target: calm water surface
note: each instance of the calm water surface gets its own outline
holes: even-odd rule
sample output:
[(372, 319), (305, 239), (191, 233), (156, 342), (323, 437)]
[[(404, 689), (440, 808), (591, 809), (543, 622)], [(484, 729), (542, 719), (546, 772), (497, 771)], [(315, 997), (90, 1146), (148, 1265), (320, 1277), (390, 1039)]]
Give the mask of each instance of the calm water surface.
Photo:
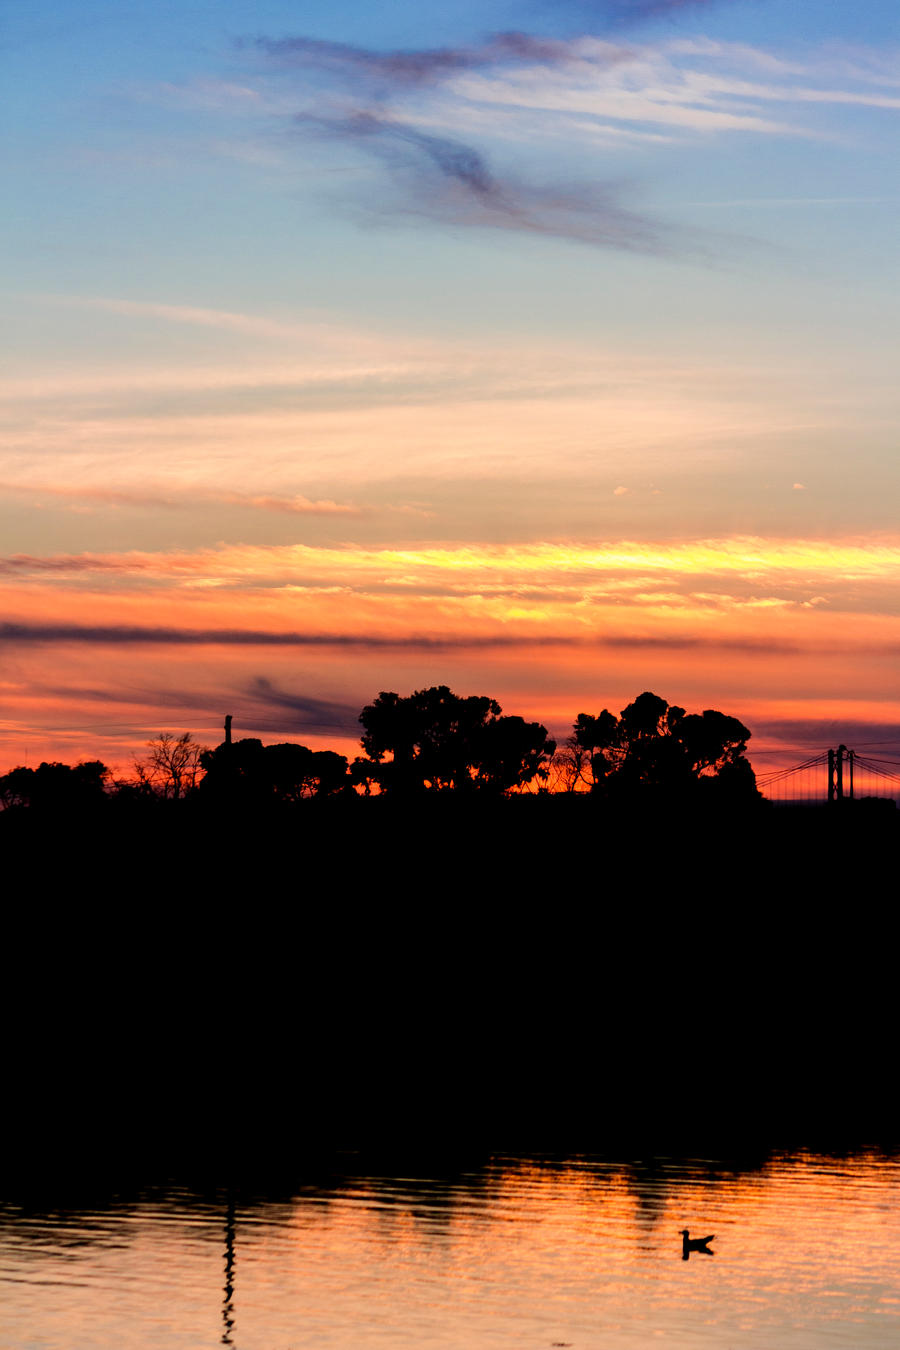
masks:
[[(359, 1176), (350, 1157), (328, 1184), (297, 1183), (279, 1200), (222, 1190), (202, 1195), (174, 1185), (77, 1209), (49, 1211), (18, 1203), (0, 1204), (0, 1343), (11, 1350), (69, 1348), (200, 1350), (225, 1344), (244, 1350), (350, 1350), (406, 1347), (635, 1347), (660, 1342), (670, 1347), (895, 1349), (900, 1342), (900, 1162), (875, 1153), (836, 1160), (809, 1154), (776, 1158), (756, 1170), (732, 1172), (708, 1160), (628, 1162), (584, 1158), (551, 1161), (505, 1156), (453, 1177)], [(682, 1259), (680, 1228), (717, 1233), (713, 1255)]]

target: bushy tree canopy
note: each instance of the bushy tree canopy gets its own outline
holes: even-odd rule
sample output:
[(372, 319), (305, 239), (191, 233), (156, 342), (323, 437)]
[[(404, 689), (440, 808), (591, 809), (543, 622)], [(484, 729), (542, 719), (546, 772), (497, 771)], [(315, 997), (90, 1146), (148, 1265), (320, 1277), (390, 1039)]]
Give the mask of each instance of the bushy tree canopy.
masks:
[(16, 767), (0, 778), (0, 803), (5, 808), (16, 806), (27, 806), (57, 810), (81, 809), (93, 807), (104, 800), (110, 774), (109, 769), (99, 761), (84, 761), (74, 766), (56, 762), (43, 762), (35, 769), (23, 766)]
[(223, 744), (201, 755), (201, 765), (205, 772), (202, 788), (205, 795), (235, 796), (254, 801), (278, 800), (287, 802), (315, 796), (324, 797), (349, 788), (347, 758), (333, 751), (315, 751), (301, 744), (285, 743), (266, 745), (256, 738), (245, 738), (230, 744)]
[(745, 753), (751, 733), (739, 720), (713, 709), (694, 715), (652, 693), (643, 692), (617, 716), (604, 709), (599, 715), (579, 714), (574, 725), (573, 743), (590, 755), (590, 785), (596, 792), (619, 793), (651, 788), (672, 794), (701, 785), (708, 791), (714, 783), (717, 791), (756, 797), (755, 776)]
[[(386, 792), (399, 794), (440, 791), (504, 793), (544, 775), (555, 746), (544, 727), (515, 716), (502, 716), (499, 703), (486, 696), (459, 697), (446, 686), (435, 686), (402, 697), (393, 692), (383, 692), (359, 716), (365, 730), (361, 742), (368, 757), (369, 774)], [(362, 780), (366, 761), (357, 761), (357, 777)]]

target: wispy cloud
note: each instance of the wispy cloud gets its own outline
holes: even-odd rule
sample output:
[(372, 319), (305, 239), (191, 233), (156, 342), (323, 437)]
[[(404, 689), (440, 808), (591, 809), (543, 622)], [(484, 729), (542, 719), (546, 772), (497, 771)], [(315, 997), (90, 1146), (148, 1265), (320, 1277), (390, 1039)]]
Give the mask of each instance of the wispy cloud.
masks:
[(52, 555), (10, 555), (0, 562), (11, 569), (61, 570), (67, 568), (156, 570), (162, 576), (197, 571), (210, 575), (278, 576), (295, 577), (301, 571), (345, 586), (355, 578), (422, 577), (430, 573), (488, 584), (492, 577), (552, 577), (557, 585), (565, 579), (575, 584), (614, 574), (738, 575), (751, 580), (780, 575), (829, 576), (851, 580), (876, 579), (895, 580), (900, 563), (900, 540), (894, 535), (868, 539), (785, 539), (748, 536), (669, 541), (627, 539), (593, 543), (570, 541), (514, 544), (453, 543), (400, 547), (277, 545), (267, 546), (237, 545), (191, 551)]
[[(334, 323), (326, 324), (321, 321), (285, 322), (265, 316), (203, 307), (170, 304), (116, 297), (50, 295), (33, 297), (36, 301), (66, 307), (103, 311), (124, 316), (158, 320), (168, 323), (216, 329), (260, 338), (291, 339), (318, 345), (329, 342), (347, 346), (349, 334)], [(374, 338), (355, 333), (351, 336), (356, 343), (365, 340), (371, 343)]]
[(900, 99), (863, 71), (845, 72), (844, 87), (819, 85), (816, 65), (785, 61), (770, 52), (701, 38), (624, 42), (616, 29), (703, 6), (704, 0), (588, 0), (567, 6), (580, 21), (581, 35), (563, 40), (517, 31), (496, 34), (468, 45), (389, 51), (298, 36), (256, 39), (247, 46), (293, 83), (298, 105), (293, 117), (294, 132), (313, 138), (327, 136), (380, 163), (388, 176), (384, 191), (375, 195), (367, 185), (367, 211), (425, 217), (454, 224), (527, 231), (615, 249), (673, 252), (687, 249), (686, 236), (625, 206), (623, 185), (588, 174), (555, 184), (499, 163), (496, 143), (518, 138), (524, 146), (533, 141), (535, 120), (543, 116), (543, 131), (586, 147), (618, 132), (623, 147), (638, 138), (742, 133), (770, 136), (821, 137), (832, 133), (804, 117), (799, 109), (851, 104), (887, 109), (900, 108)]
[(272, 495), (256, 495), (244, 496), (234, 493), (222, 495), (212, 500), (229, 505), (246, 506), (256, 509), (289, 514), (310, 515), (343, 515), (358, 516), (362, 514), (362, 508), (329, 500), (312, 501), (300, 495), (292, 497), (283, 497)]
[(353, 44), (324, 41), (302, 36), (273, 39), (262, 37), (255, 40), (256, 48), (285, 67), (325, 72), (358, 88), (361, 79), (367, 83), (371, 92), (387, 92), (400, 87), (415, 88), (440, 83), (461, 72), (491, 66), (526, 63), (554, 64), (572, 60), (568, 42), (513, 31), (494, 34), (484, 42), (465, 46), (381, 51)]
[[(368, 213), (430, 218), (454, 224), (515, 230), (630, 251), (667, 252), (660, 227), (620, 203), (621, 186), (573, 181), (549, 182), (493, 168), (485, 151), (455, 135), (428, 126), (437, 112), (421, 105), (421, 95), (461, 76), (484, 69), (562, 67), (581, 58), (573, 44), (518, 32), (495, 34), (479, 45), (430, 49), (385, 51), (300, 37), (256, 40), (255, 47), (282, 68), (302, 73), (308, 84), (297, 93), (307, 104), (294, 115), (294, 129), (306, 136), (344, 141), (385, 167), (393, 191), (374, 202), (369, 192), (365, 205)], [(615, 45), (595, 43), (594, 61), (616, 62), (626, 55)], [(412, 96), (415, 106), (403, 108), (404, 99)]]
[[(281, 545), (264, 547), (247, 545), (178, 552), (143, 552), (41, 556), (19, 554), (0, 559), (0, 574), (27, 583), (35, 597), (39, 584), (71, 611), (71, 601), (61, 598), (73, 588), (91, 591), (92, 614), (100, 618), (100, 596), (144, 596), (167, 628), (178, 618), (204, 607), (210, 632), (220, 629), (222, 614), (250, 614), (265, 594), (268, 642), (288, 641), (281, 633), (305, 604), (305, 616), (324, 642), (338, 611), (369, 628), (369, 616), (383, 615), (385, 642), (409, 630), (414, 608), (429, 596), (440, 632), (470, 632), (484, 638), (490, 626), (548, 630), (556, 621), (582, 634), (603, 626), (610, 607), (678, 618), (704, 616), (704, 625), (729, 615), (735, 624), (768, 611), (814, 616), (825, 611), (893, 615), (897, 609), (895, 586), (900, 549), (895, 538), (863, 545), (857, 542), (738, 538), (672, 543), (547, 544), (396, 547)], [(241, 633), (259, 628), (252, 617)], [(29, 612), (19, 608), (18, 615), (26, 623)], [(160, 611), (160, 595), (169, 609)]]
[[(229, 492), (214, 493), (202, 488), (158, 489), (151, 487), (126, 490), (106, 488), (98, 484), (68, 485), (0, 482), (0, 493), (24, 494), (30, 497), (57, 498), (80, 506), (86, 503), (115, 507), (166, 509), (180, 509), (219, 505), (295, 515), (340, 516), (358, 517), (365, 514), (365, 509), (348, 503), (341, 503), (328, 499), (312, 500), (300, 494), (288, 495)], [(412, 508), (402, 508), (406, 515)], [(0, 559), (0, 569), (5, 563)]]
[(311, 114), (298, 114), (294, 123), (304, 132), (348, 141), (386, 166), (396, 189), (392, 196), (381, 198), (376, 209), (382, 214), (411, 215), (457, 224), (513, 230), (643, 253), (664, 253), (672, 251), (676, 230), (669, 231), (670, 239), (658, 225), (619, 204), (614, 189), (576, 183), (548, 184), (494, 172), (485, 156), (464, 141), (422, 130), (409, 123), (370, 111), (357, 111), (343, 117), (327, 118)]
[(278, 687), (267, 677), (255, 676), (245, 690), (255, 706), (254, 725), (261, 726), (260, 708), (275, 710), (277, 714), (271, 721), (280, 730), (291, 732), (300, 731), (322, 735), (333, 734), (359, 735), (359, 709), (353, 705), (316, 698), (306, 694), (295, 693)]
[[(495, 106), (533, 115), (536, 109), (570, 121), (578, 115), (611, 124), (659, 126), (681, 135), (739, 132), (807, 138), (832, 135), (828, 128), (811, 119), (817, 105), (851, 105), (896, 110), (900, 105), (894, 90), (885, 93), (880, 80), (868, 78), (865, 73), (844, 71), (812, 53), (806, 64), (784, 62), (771, 53), (737, 44), (679, 40), (621, 46), (589, 36), (570, 41), (567, 60), (512, 68), (497, 67), (460, 73), (451, 83), (453, 95), (481, 108)], [(772, 116), (773, 105), (781, 105), (778, 118)], [(834, 84), (835, 76), (844, 76), (841, 86)]]
[[(419, 89), (444, 82), (461, 73), (485, 68), (522, 65), (551, 67), (568, 65), (580, 59), (579, 39), (562, 39), (516, 30), (495, 32), (479, 43), (431, 48), (382, 50), (349, 43), (320, 40), (303, 35), (274, 38), (262, 36), (238, 45), (256, 49), (284, 68), (324, 73), (353, 85), (357, 91), (362, 80), (370, 93), (388, 93), (400, 88)], [(582, 35), (597, 35), (610, 28), (638, 24), (649, 19), (713, 5), (717, 0), (553, 0), (554, 13), (568, 9), (581, 19)], [(603, 48), (605, 59), (610, 63), (628, 58), (629, 48), (607, 42)], [(238, 95), (245, 99), (250, 91), (238, 86)], [(599, 54), (600, 44), (595, 42), (595, 56)]]

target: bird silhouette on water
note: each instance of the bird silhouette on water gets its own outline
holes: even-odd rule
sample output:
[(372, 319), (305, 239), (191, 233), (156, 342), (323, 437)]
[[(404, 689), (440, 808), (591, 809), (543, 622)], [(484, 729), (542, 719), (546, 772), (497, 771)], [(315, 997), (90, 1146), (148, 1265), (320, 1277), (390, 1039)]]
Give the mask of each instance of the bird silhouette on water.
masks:
[(682, 1254), (684, 1260), (688, 1260), (691, 1252), (701, 1252), (708, 1255), (714, 1255), (707, 1245), (715, 1238), (715, 1234), (711, 1234), (701, 1238), (690, 1238), (688, 1228), (681, 1230), (683, 1241), (683, 1249)]

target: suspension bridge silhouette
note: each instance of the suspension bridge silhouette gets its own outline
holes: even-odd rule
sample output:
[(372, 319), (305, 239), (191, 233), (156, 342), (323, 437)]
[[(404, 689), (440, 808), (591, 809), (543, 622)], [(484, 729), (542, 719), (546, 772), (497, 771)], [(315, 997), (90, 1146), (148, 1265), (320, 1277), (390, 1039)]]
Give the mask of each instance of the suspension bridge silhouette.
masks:
[(774, 802), (786, 804), (816, 804), (877, 797), (896, 801), (900, 796), (900, 760), (865, 755), (842, 744), (790, 766), (757, 774), (757, 786), (763, 795)]

